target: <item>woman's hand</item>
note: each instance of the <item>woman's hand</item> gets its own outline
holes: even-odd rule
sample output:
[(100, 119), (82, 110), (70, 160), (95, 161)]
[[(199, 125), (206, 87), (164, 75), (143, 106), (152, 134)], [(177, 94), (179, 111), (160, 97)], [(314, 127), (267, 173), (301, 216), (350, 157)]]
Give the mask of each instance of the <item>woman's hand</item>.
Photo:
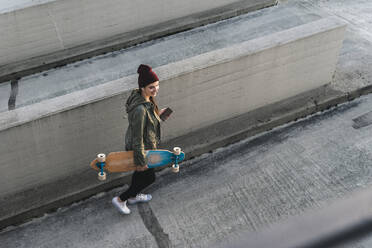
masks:
[(173, 111), (168, 107), (169, 108), (164, 108), (159, 111), (159, 115), (162, 121), (166, 121), (169, 117)]
[(148, 169), (148, 165), (144, 165), (146, 166), (138, 166), (136, 167), (136, 171), (144, 171)]
[(161, 115), (166, 109), (167, 108), (162, 108), (164, 109), (159, 110), (159, 115)]

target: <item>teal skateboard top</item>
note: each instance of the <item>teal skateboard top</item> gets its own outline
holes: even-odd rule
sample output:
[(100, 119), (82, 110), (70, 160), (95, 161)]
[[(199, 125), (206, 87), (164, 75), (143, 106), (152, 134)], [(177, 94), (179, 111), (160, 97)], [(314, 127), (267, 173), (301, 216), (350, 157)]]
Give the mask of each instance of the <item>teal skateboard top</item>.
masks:
[(148, 166), (149, 168), (153, 168), (166, 165), (171, 163), (176, 165), (178, 167), (178, 163), (184, 160), (185, 156), (184, 152), (182, 152), (178, 155), (176, 155), (172, 152), (165, 150), (148, 150), (146, 153), (146, 157), (148, 161)]

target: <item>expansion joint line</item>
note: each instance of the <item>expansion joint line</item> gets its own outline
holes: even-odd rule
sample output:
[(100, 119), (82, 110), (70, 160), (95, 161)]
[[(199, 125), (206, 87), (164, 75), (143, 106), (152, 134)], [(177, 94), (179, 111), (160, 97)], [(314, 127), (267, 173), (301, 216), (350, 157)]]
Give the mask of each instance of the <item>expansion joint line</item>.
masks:
[(18, 92), (18, 80), (15, 79), (11, 81), (11, 89), (10, 96), (8, 102), (8, 110), (14, 110), (16, 106), (16, 99)]
[(172, 248), (168, 233), (167, 235), (164, 231), (159, 222), (148, 203), (144, 203), (142, 204), (138, 204), (138, 207), (139, 213), (144, 223), (144, 224), (148, 230), (153, 236), (154, 237), (159, 248)]

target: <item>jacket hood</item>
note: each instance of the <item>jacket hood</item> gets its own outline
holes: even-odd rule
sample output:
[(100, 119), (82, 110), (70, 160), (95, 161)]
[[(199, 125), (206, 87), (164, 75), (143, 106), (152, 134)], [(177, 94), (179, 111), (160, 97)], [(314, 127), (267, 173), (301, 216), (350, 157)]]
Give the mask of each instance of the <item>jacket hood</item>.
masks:
[(141, 104), (147, 104), (147, 103), (145, 99), (141, 94), (139, 89), (134, 89), (131, 94), (127, 100), (126, 105), (126, 112), (128, 113), (136, 107)]

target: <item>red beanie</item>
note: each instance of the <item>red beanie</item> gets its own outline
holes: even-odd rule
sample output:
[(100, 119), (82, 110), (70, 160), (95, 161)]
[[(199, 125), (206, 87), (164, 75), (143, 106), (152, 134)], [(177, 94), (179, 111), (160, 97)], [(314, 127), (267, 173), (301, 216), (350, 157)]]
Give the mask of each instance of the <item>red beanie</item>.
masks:
[(138, 68), (137, 73), (139, 74), (138, 79), (138, 84), (139, 88), (141, 88), (146, 87), (146, 86), (159, 80), (155, 72), (153, 72), (151, 67), (147, 65), (141, 64)]

